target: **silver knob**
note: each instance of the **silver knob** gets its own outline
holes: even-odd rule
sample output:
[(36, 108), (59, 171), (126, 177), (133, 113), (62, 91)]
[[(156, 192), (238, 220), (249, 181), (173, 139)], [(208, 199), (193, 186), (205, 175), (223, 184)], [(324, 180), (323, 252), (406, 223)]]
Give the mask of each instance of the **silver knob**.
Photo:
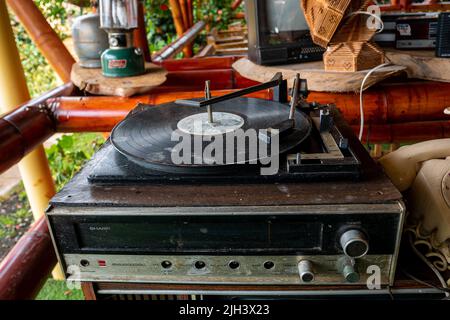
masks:
[(314, 275), (312, 262), (308, 260), (303, 260), (298, 263), (298, 265), (299, 275), (302, 282), (311, 282), (313, 281), (315, 276)]
[(356, 229), (350, 229), (342, 234), (340, 238), (340, 244), (344, 252), (348, 257), (355, 258), (360, 258), (367, 254), (369, 247), (368, 241), (365, 235), (360, 231)]
[(339, 272), (341, 272), (344, 278), (347, 282), (354, 283), (359, 281), (360, 277), (359, 278), (359, 274), (355, 269), (355, 260), (351, 258), (347, 257), (342, 257), (342, 258), (338, 260), (338, 268)]

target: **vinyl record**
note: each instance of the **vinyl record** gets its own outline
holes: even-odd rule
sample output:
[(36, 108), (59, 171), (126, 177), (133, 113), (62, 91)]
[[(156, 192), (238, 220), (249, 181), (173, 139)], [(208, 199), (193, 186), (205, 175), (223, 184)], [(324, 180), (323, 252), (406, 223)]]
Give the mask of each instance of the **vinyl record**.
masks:
[[(236, 98), (213, 105), (214, 122), (212, 128), (206, 121), (208, 117), (205, 108), (188, 107), (178, 105), (173, 102), (153, 107), (140, 108), (137, 112), (132, 113), (114, 128), (111, 135), (111, 141), (114, 147), (131, 161), (149, 169), (172, 173), (208, 174), (214, 172), (224, 172), (237, 166), (249, 163), (254, 164), (271, 156), (273, 148), (259, 139), (255, 139), (254, 133), (271, 127), (289, 118), (289, 105), (266, 100), (249, 98)], [(310, 134), (311, 126), (309, 118), (301, 112), (296, 112), (295, 118), (296, 128), (286, 136), (281, 139), (278, 147), (275, 152), (279, 154), (284, 153), (300, 144)], [(230, 143), (230, 136), (244, 133), (244, 138), (238, 143), (239, 138), (235, 138), (234, 143)], [(180, 150), (181, 146), (187, 145), (192, 148)], [(195, 121), (200, 119), (202, 121), (200, 126)], [(186, 160), (180, 162), (180, 157)], [(245, 140), (245, 147), (241, 144)], [(213, 143), (217, 148), (211, 147)], [(178, 155), (175, 160), (174, 154)]]

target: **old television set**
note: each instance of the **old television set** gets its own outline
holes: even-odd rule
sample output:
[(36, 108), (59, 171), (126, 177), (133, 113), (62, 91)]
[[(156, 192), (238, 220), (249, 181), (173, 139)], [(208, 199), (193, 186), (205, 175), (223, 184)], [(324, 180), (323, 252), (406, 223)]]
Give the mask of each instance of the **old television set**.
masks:
[(324, 49), (314, 44), (311, 38), (309, 30), (304, 13), (300, 5), (299, 1), (283, 0), (245, 0), (246, 17), (248, 28), (249, 59), (257, 64), (266, 65), (284, 64), (311, 61), (317, 61), (322, 59)]

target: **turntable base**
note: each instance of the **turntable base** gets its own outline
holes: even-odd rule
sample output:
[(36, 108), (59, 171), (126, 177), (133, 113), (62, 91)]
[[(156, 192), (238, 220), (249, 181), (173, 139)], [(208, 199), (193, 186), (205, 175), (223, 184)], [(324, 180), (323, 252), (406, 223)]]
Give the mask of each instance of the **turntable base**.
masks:
[(135, 166), (119, 155), (120, 162), (111, 155), (116, 154), (111, 146), (102, 148), (86, 166), (51, 200), (54, 206), (118, 206), (124, 207), (151, 206), (157, 207), (168, 206), (186, 206), (261, 205), (313, 205), (393, 202), (400, 200), (402, 196), (385, 175), (379, 174), (379, 168), (355, 136), (352, 130), (341, 117), (336, 117), (336, 124), (340, 129), (342, 134), (349, 137), (348, 143), (361, 163), (361, 179), (340, 179), (335, 177), (330, 179), (311, 179), (301, 182), (283, 180), (271, 181), (259, 175), (250, 177), (253, 173), (247, 167), (245, 175), (230, 176), (229, 174), (207, 175), (200, 180), (193, 181), (189, 175), (182, 181), (184, 175), (170, 175), (152, 172)]

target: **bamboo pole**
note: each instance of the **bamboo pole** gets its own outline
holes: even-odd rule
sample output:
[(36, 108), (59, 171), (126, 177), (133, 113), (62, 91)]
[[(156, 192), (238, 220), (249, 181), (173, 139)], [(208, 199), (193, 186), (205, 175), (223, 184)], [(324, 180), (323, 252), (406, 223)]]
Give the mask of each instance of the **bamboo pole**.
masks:
[(147, 37), (146, 25), (145, 20), (145, 9), (143, 1), (138, 1), (138, 27), (133, 32), (134, 46), (141, 49), (143, 53), (144, 58), (146, 62), (151, 62), (151, 55)]
[(0, 264), (0, 300), (17, 300), (34, 299), (39, 292), (50, 272), (53, 266), (57, 261), (53, 248), (52, 242), (45, 217), (41, 217), (38, 221), (36, 221), (24, 235), (20, 239)]
[(188, 12), (189, 23), (189, 27), (192, 27), (194, 23), (193, 10), (193, 0), (187, 0)]
[(241, 5), (242, 1), (243, 0), (235, 0), (232, 4), (231, 9), (234, 11), (235, 10)]
[(177, 35), (180, 36), (184, 33), (184, 26), (179, 3), (177, 0), (169, 0), (170, 7)]
[(56, 33), (48, 23), (45, 18), (32, 0), (7, 0), (8, 5), (23, 25), (35, 44), (64, 83), (69, 82), (72, 65), (76, 62), (61, 40)]
[(178, 0), (181, 11), (183, 21), (184, 29), (185, 30), (186, 30), (190, 27), (189, 22), (189, 17), (187, 4), (187, 0)]
[[(179, 0), (182, 16), (185, 28), (184, 31), (185, 32), (190, 28), (191, 28), (189, 21), (188, 5), (187, 0)], [(191, 44), (189, 44), (183, 48), (183, 51), (185, 58), (189, 58), (193, 56), (193, 48)]]
[[(177, 34), (178, 37), (180, 38), (186, 30), (184, 27), (182, 12), (178, 0), (169, 0), (169, 3)], [(185, 47), (183, 50), (185, 56), (187, 57), (191, 57), (192, 55), (192, 51), (189, 47)]]
[[(13, 34), (5, 1), (0, 1), (0, 71), (0, 105), (0, 111), (6, 112), (11, 110), (30, 99), (26, 81)], [(41, 144), (21, 160), (19, 164), (19, 168), (24, 185), (35, 220), (43, 216), (50, 199), (55, 193), (55, 188), (46, 157), (43, 146)], [(61, 278), (63, 274), (55, 269), (54, 276)]]

